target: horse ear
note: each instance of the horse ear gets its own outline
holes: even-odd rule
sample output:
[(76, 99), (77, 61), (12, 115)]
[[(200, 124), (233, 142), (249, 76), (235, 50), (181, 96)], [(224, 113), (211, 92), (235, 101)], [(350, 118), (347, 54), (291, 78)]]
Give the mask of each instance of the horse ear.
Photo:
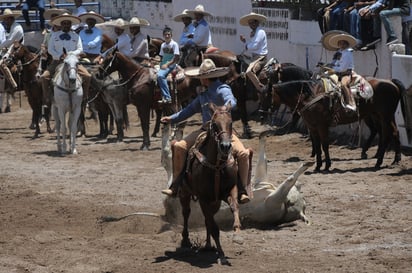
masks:
[(23, 42), (23, 38), (24, 40), (23, 36), (19, 41), (20, 44), (24, 43)]
[(209, 108), (212, 114), (214, 113), (217, 107), (216, 104), (215, 104), (212, 102), (209, 103)]
[(65, 47), (63, 47), (63, 52), (66, 56), (67, 53), (67, 49), (66, 51)]
[(231, 111), (232, 107), (232, 105), (230, 101), (229, 101), (227, 105), (226, 103), (226, 109), (229, 113)]

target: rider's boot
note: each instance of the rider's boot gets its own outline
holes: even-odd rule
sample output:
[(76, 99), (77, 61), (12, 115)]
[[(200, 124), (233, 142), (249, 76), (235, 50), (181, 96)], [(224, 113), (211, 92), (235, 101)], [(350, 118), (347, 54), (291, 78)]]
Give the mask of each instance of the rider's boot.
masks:
[(247, 192), (247, 189), (250, 188), (250, 174), (249, 170), (250, 166), (249, 161), (250, 163), (250, 150), (248, 149), (244, 149), (244, 152), (242, 152), (237, 155), (238, 169), (239, 176), (240, 180), (238, 184), (238, 190), (239, 202), (240, 204), (244, 204), (250, 201), (250, 199)]
[(168, 189), (166, 189), (162, 190), (162, 193), (172, 197), (176, 197), (178, 190), (180, 184), (182, 179), (181, 172), (182, 174), (185, 165), (186, 155), (186, 150), (185, 150), (174, 145), (172, 145), (172, 151), (173, 173), (173, 178), (172, 183)]
[(255, 87), (259, 92), (263, 92), (265, 88), (265, 85), (260, 82), (256, 74), (252, 71), (247, 71), (246, 74), (247, 76), (251, 81)]

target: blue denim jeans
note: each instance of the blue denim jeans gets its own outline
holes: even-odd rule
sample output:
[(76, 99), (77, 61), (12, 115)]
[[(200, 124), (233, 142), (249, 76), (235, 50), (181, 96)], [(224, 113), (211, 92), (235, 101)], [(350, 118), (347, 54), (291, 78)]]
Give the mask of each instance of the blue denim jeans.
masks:
[(360, 19), (359, 10), (355, 9), (354, 9), (350, 12), (349, 16), (350, 20), (349, 19), (350, 25), (349, 31), (352, 36), (354, 36), (357, 40), (361, 40), (360, 27)]
[(167, 100), (171, 100), (171, 97), (167, 81), (167, 77), (169, 73), (173, 71), (174, 68), (175, 70), (176, 64), (173, 65), (171, 65), (166, 69), (160, 69), (157, 74), (157, 80), (162, 96), (163, 99)]
[(22, 10), (23, 16), (27, 25), (30, 25), (30, 21), (28, 13), (29, 9), (32, 8), (37, 7), (39, 12), (39, 17), (41, 29), (44, 29), (45, 25), (44, 13), (45, 9), (45, 1), (43, 0), (26, 0), (22, 7)]
[[(396, 39), (397, 37), (391, 22), (390, 19), (390, 17), (397, 16), (401, 16), (401, 9), (399, 8), (394, 8), (390, 10), (384, 10), (380, 11), (379, 16), (380, 19), (386, 31), (389, 40), (390, 39)], [(380, 28), (380, 23), (379, 26)]]
[(349, 3), (345, 1), (346, 2), (342, 2), (333, 8), (330, 12), (330, 30), (343, 30), (344, 13), (344, 9), (348, 7), (349, 5)]

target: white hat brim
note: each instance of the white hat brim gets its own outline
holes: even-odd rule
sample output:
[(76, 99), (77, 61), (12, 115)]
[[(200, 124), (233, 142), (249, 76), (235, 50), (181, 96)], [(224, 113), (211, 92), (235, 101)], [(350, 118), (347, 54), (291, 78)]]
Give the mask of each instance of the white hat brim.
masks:
[(80, 18), (75, 16), (63, 14), (63, 15), (58, 16), (52, 19), (51, 22), (52, 24), (57, 26), (61, 26), (61, 22), (66, 21), (71, 21), (72, 25), (76, 25), (81, 23), (81, 22)]
[(81, 22), (86, 23), (87, 18), (88, 19), (92, 19), (96, 20), (96, 24), (103, 23), (105, 21), (103, 16), (99, 15), (101, 14), (93, 13), (84, 13), (86, 14), (81, 14), (79, 17), (81, 21)]
[(331, 38), (335, 36), (335, 35), (347, 33), (345, 31), (337, 30), (332, 30), (323, 34), (321, 41), (322, 45), (326, 50), (333, 51), (337, 50), (337, 48), (333, 47), (330, 43)]
[(253, 13), (252, 11), (252, 13), (245, 15), (240, 18), (239, 23), (244, 26), (248, 26), (249, 24), (247, 23), (251, 20), (256, 20), (262, 23), (266, 22), (267, 18), (266, 16), (259, 14)]
[(58, 15), (56, 16), (59, 16), (65, 13), (69, 13), (69, 11), (65, 9), (53, 8), (52, 8), (45, 10), (45, 11), (43, 15), (46, 20), (50, 20), (51, 19), (51, 15), (56, 14)]
[(347, 42), (351, 48), (355, 46), (357, 44), (356, 37), (355, 39), (352, 35), (345, 33), (341, 34), (338, 34), (332, 37), (331, 38), (329, 42), (330, 46), (336, 49), (338, 49), (340, 48), (338, 44), (339, 41), (343, 41), (342, 40)]
[(184, 73), (186, 76), (200, 79), (211, 78), (218, 78), (224, 76), (228, 74), (230, 70), (229, 67), (218, 67), (210, 70), (206, 72), (200, 73), (200, 68), (198, 67), (188, 67), (190, 68), (186, 68)]

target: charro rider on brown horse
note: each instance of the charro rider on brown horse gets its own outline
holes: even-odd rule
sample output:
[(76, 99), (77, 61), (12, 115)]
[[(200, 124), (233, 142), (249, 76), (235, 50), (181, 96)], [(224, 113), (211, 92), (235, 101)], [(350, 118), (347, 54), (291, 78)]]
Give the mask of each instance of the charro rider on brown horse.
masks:
[[(167, 123), (178, 123), (198, 113), (202, 113), (202, 127), (188, 135), (184, 139), (173, 144), (172, 148), (173, 156), (173, 182), (169, 189), (162, 190), (162, 193), (171, 196), (176, 196), (181, 179), (180, 178), (182, 171), (184, 171), (185, 163), (189, 149), (193, 146), (199, 134), (204, 131), (211, 118), (211, 114), (209, 108), (210, 101), (218, 106), (226, 105), (230, 102), (232, 106), (236, 106), (236, 101), (229, 86), (221, 83), (218, 78), (224, 76), (229, 72), (229, 68), (217, 68), (212, 60), (206, 58), (199, 68), (193, 68), (186, 70), (185, 74), (190, 77), (200, 78), (201, 84), (207, 88), (207, 89), (198, 95), (190, 104), (180, 111), (170, 116), (163, 117), (161, 121)], [(249, 197), (245, 189), (249, 186), (250, 177), (249, 172), (250, 161), (249, 160), (250, 150), (245, 148), (239, 139), (233, 134), (232, 139), (233, 155), (237, 160), (239, 167), (239, 173), (240, 181), (242, 185), (238, 185), (239, 189), (239, 199), (240, 203), (245, 203), (249, 201)]]

